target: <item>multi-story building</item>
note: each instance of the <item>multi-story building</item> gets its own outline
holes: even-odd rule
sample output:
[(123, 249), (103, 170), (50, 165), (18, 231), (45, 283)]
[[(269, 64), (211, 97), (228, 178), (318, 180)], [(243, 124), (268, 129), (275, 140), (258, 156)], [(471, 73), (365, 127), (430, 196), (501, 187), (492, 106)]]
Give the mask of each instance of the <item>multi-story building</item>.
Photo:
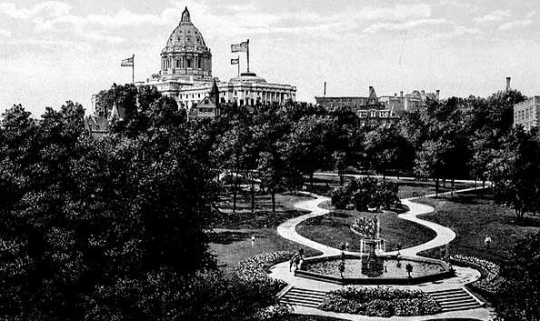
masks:
[(212, 77), (212, 55), (210, 50), (207, 46), (201, 33), (193, 24), (187, 7), (182, 14), (180, 23), (173, 31), (167, 41), (166, 45), (161, 54), (161, 69), (159, 73), (154, 75), (145, 82), (137, 83), (138, 86), (154, 86), (163, 94), (174, 97), (178, 103), (179, 107), (190, 109), (194, 108), (207, 98), (213, 85), (213, 80), (215, 79), (219, 94), (219, 103), (236, 103), (240, 105), (248, 105), (252, 106), (261, 103), (282, 103), (296, 100), (296, 87), (288, 84), (271, 83), (251, 72), (245, 72), (236, 77), (224, 82)]
[(513, 125), (515, 126), (522, 125), (525, 130), (529, 130), (534, 127), (540, 128), (540, 96), (534, 96), (523, 102), (516, 104), (513, 109), (514, 113)]
[(377, 96), (374, 88), (370, 85), (369, 90), (369, 97), (315, 97), (317, 104), (327, 109), (347, 108), (354, 112), (359, 117), (359, 125), (363, 126), (370, 125), (390, 125), (400, 120), (396, 110), (393, 105), (382, 103)]
[(413, 111), (425, 107), (428, 100), (439, 101), (439, 89), (434, 93), (426, 93), (424, 90), (420, 91), (414, 91), (410, 94), (404, 95), (402, 90), (399, 96), (395, 94), (392, 96), (383, 96), (377, 97), (374, 89), (371, 85), (369, 88), (369, 97), (360, 97), (356, 96), (344, 97), (315, 97), (317, 104), (327, 109), (342, 108), (348, 108), (355, 112), (360, 119), (360, 124), (386, 123), (391, 124), (398, 121), (403, 111)]

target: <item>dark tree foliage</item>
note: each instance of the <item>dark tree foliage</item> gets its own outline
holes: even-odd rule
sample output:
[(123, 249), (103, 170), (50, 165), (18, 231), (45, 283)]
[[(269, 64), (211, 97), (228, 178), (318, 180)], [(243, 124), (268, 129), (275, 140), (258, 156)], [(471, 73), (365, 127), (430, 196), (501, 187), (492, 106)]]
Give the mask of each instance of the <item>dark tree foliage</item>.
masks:
[(366, 211), (370, 208), (374, 209), (378, 211), (382, 206), (386, 209), (390, 208), (391, 205), (395, 205), (400, 203), (399, 199), (397, 195), (398, 191), (398, 184), (382, 179), (378, 179), (369, 177), (348, 181), (342, 186), (336, 187), (332, 192), (331, 199), (332, 205), (339, 209), (344, 209), (351, 203), (357, 211)]
[(489, 152), (492, 156), (490, 163), (487, 166), (487, 177), (493, 184), (493, 189), (497, 203), (506, 205), (514, 209), (517, 217), (521, 219), (528, 212), (538, 212), (540, 209), (540, 197), (538, 196), (540, 191), (540, 142), (536, 129), (529, 133), (525, 132), (519, 127), (510, 131), (501, 142), (501, 146), (497, 149), (493, 149)]
[(540, 320), (540, 233), (533, 234), (531, 232), (518, 242), (515, 247), (511, 257), (502, 267), (501, 275), (505, 280), (497, 293), (495, 301), (497, 309), (497, 314), (503, 319), (509, 321), (535, 321)]
[[(128, 320), (153, 319), (161, 315), (164, 320), (179, 314), (169, 305), (169, 310), (162, 310), (169, 302), (163, 303), (159, 309), (145, 309), (156, 293), (146, 291), (154, 287), (175, 297), (181, 295), (173, 286), (201, 268), (213, 268), (214, 261), (207, 248), (207, 237), (203, 230), (207, 225), (209, 210), (208, 206), (213, 194), (212, 177), (207, 167), (195, 157), (199, 155), (186, 143), (191, 137), (186, 127), (176, 128), (159, 127), (140, 134), (134, 138), (116, 134), (97, 141), (87, 137), (82, 126), (82, 107), (69, 102), (58, 112), (48, 108), (40, 120), (35, 120), (19, 105), (3, 114), (0, 136), (0, 189), (9, 193), (10, 199), (0, 202), (0, 276), (3, 281), (0, 286), (0, 308), (2, 319), (21, 320)], [(156, 279), (166, 275), (171, 284), (156, 284)]]

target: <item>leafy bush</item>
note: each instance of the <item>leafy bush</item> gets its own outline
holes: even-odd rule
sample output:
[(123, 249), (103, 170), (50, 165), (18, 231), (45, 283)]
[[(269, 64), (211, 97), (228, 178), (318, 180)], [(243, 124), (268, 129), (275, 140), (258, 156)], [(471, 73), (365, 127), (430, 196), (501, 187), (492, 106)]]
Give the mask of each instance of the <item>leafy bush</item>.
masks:
[(267, 273), (269, 268), (275, 264), (289, 260), (293, 254), (292, 252), (284, 251), (277, 251), (277, 252), (261, 254), (239, 262), (235, 272), (238, 279), (245, 282), (258, 283), (268, 291), (275, 294), (285, 287), (286, 283), (277, 279), (270, 278)]
[(398, 184), (381, 179), (369, 177), (348, 181), (345, 185), (337, 187), (332, 191), (331, 196), (332, 205), (339, 209), (345, 209), (350, 203), (359, 211), (365, 211), (369, 208), (373, 208), (380, 209), (381, 207), (388, 208), (391, 206), (399, 203), (398, 190)]
[(441, 311), (440, 307), (430, 296), (419, 290), (404, 290), (385, 287), (367, 288), (362, 288), (348, 287), (343, 289), (331, 292), (329, 294), (319, 309), (329, 311), (383, 317), (389, 317), (393, 315), (408, 316), (431, 314), (437, 313)]

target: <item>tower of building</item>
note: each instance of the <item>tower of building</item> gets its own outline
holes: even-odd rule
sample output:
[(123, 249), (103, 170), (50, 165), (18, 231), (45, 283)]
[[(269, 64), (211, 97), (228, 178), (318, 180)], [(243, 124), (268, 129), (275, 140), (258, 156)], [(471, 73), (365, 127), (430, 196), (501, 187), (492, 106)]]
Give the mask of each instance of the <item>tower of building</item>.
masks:
[(165, 48), (161, 51), (161, 68), (160, 75), (162, 80), (210, 81), (212, 80), (212, 55), (210, 50), (207, 46), (202, 35), (191, 21), (190, 14), (186, 6), (182, 14), (180, 23), (174, 30), (167, 41)]

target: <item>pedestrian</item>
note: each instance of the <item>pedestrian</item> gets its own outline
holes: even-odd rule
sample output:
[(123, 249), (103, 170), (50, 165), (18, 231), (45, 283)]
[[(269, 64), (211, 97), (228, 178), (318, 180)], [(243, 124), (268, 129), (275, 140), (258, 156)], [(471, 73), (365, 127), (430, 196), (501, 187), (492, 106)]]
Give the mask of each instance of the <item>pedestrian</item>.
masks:
[(490, 247), (492, 240), (490, 236), (486, 236), (485, 240), (484, 241), (486, 248), (487, 249), (488, 249), (489, 251)]
[(350, 251), (350, 246), (348, 241), (346, 241), (345, 244), (345, 251)]
[(292, 272), (294, 266), (294, 270), (300, 270), (304, 260), (304, 252), (303, 248), (299, 248), (296, 254), (291, 258), (290, 265), (290, 272)]
[(345, 270), (345, 261), (346, 260), (342, 259), (339, 264), (339, 270), (341, 278), (343, 278), (343, 273)]

